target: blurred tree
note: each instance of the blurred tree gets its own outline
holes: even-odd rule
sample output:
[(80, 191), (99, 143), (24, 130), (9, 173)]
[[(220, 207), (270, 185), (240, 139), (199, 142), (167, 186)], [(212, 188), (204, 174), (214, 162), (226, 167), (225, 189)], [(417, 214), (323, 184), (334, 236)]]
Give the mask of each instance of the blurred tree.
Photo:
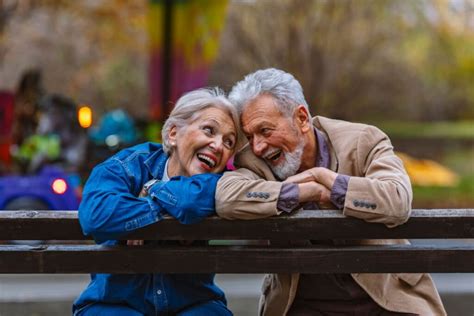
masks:
[(4, 87), (12, 89), (23, 68), (42, 67), (48, 91), (60, 91), (73, 97), (80, 102), (90, 103), (95, 109), (112, 108), (123, 106), (137, 116), (146, 116), (147, 95), (146, 82), (146, 72), (147, 52), (146, 15), (147, 1), (104, 0), (92, 1), (38, 0), (12, 0), (11, 3), (16, 3), (10, 22), (4, 30), (1, 40), (6, 52), (3, 59), (0, 58), (0, 81)]
[[(277, 67), (293, 73), (302, 83), (308, 101), (313, 107), (315, 113), (341, 118), (368, 121), (381, 118), (418, 119), (435, 119), (458, 118), (473, 114), (474, 100), (468, 100), (472, 74), (471, 61), (474, 55), (468, 48), (474, 44), (472, 24), (467, 23), (461, 41), (457, 30), (452, 27), (457, 21), (470, 17), (464, 12), (451, 9), (452, 1), (437, 1), (363, 0), (359, 1), (273, 0), (233, 2), (222, 41), (220, 57), (214, 69), (212, 82), (229, 88), (245, 74), (260, 68)], [(408, 59), (413, 45), (419, 40), (415, 35), (426, 37), (429, 44), (420, 48), (421, 62)], [(450, 13), (450, 19), (436, 18), (433, 12)], [(468, 0), (455, 2), (471, 11)], [(448, 24), (450, 33), (440, 33), (443, 24)], [(447, 37), (450, 44), (449, 49), (440, 49)], [(453, 52), (453, 45), (459, 48)]]
[(458, 119), (474, 117), (474, 90), (472, 86), (474, 78), (474, 3), (470, 1), (456, 1), (436, 0), (426, 3), (417, 10), (417, 19), (404, 38), (402, 56), (419, 77), (423, 86), (419, 94), (420, 101), (418, 106), (425, 119)]
[[(302, 82), (308, 102), (313, 106), (314, 113), (346, 119), (366, 121), (385, 119), (433, 120), (474, 118), (474, 90), (471, 86), (474, 78), (474, 5), (472, 0), (360, 0), (356, 1), (280, 0), (238, 1), (230, 1), (226, 26), (221, 38), (219, 57), (211, 73), (210, 85), (218, 85), (228, 89), (245, 74), (264, 67), (278, 67), (293, 73)], [(66, 93), (81, 102), (92, 104), (95, 109), (121, 107), (128, 109), (134, 116), (147, 117), (147, 96), (146, 73), (148, 59), (146, 21), (148, 0), (102, 0), (73, 1), (61, 0), (0, 0), (0, 88), (14, 90), (22, 71), (28, 68), (39, 67), (43, 70), (46, 90)]]

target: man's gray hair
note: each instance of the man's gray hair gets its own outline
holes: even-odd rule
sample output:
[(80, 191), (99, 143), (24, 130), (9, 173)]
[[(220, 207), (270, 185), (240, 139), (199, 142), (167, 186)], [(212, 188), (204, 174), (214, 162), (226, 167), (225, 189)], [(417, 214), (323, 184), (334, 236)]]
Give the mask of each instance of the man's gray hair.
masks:
[(241, 115), (245, 107), (256, 98), (261, 95), (269, 95), (274, 98), (279, 109), (282, 114), (288, 117), (292, 116), (297, 106), (304, 105), (310, 115), (309, 108), (303, 94), (303, 90), (301, 85), (291, 74), (275, 68), (269, 68), (267, 69), (259, 70), (246, 76), (243, 80), (234, 85), (229, 95), (230, 102), (234, 103)]
[(180, 97), (177, 102), (165, 123), (162, 129), (162, 139), (164, 151), (168, 154), (172, 154), (172, 148), (169, 143), (169, 134), (172, 127), (175, 126), (179, 129), (187, 125), (193, 121), (199, 116), (199, 112), (207, 108), (214, 107), (222, 109), (230, 115), (236, 129), (236, 149), (240, 144), (241, 136), (239, 118), (237, 111), (227, 98), (222, 90), (217, 87), (212, 88), (202, 88), (187, 93)]

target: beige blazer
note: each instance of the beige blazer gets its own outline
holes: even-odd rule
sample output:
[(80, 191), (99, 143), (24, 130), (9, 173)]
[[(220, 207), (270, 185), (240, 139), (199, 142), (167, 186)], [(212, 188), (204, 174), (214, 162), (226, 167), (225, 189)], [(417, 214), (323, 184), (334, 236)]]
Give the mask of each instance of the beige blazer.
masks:
[[(331, 170), (351, 176), (343, 210), (345, 215), (359, 218), (369, 222), (382, 223), (389, 227), (394, 227), (407, 221), (411, 212), (412, 192), (410, 181), (399, 158), (395, 155), (390, 140), (382, 131), (372, 126), (330, 119), (318, 116), (313, 119), (313, 124), (325, 137), (329, 147), (331, 159)], [(281, 214), (276, 207), (282, 183), (277, 181), (268, 166), (251, 152), (247, 145), (236, 156), (235, 163), (240, 169), (225, 174), (218, 183), (216, 195), (216, 209), (219, 216), (229, 219), (257, 219)], [(381, 307), (391, 311), (429, 315), (446, 315), (442, 302), (429, 274), (360, 274), (356, 273), (351, 276)], [(264, 280), (260, 302), (259, 314), (272, 316), (286, 315), (294, 299), (300, 274), (267, 274)], [(405, 240), (363, 240), (358, 244), (382, 244), (409, 243)]]

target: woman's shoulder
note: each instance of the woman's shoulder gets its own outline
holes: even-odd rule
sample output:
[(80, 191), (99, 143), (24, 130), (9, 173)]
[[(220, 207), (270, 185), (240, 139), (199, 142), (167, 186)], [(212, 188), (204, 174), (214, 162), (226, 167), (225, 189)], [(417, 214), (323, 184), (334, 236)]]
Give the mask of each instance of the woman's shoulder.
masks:
[(122, 161), (130, 159), (133, 159), (138, 156), (148, 156), (154, 154), (163, 152), (162, 145), (158, 143), (149, 142), (145, 142), (131, 147), (126, 148), (121, 150), (113, 156), (112, 155), (111, 159), (117, 159)]
[(115, 164), (126, 168), (131, 164), (135, 165), (138, 164), (142, 165), (147, 162), (150, 163), (157, 160), (166, 160), (167, 156), (163, 149), (161, 144), (157, 143), (150, 142), (147, 142), (126, 148), (121, 150), (98, 165), (97, 165), (95, 169), (104, 167), (107, 168), (113, 168)]

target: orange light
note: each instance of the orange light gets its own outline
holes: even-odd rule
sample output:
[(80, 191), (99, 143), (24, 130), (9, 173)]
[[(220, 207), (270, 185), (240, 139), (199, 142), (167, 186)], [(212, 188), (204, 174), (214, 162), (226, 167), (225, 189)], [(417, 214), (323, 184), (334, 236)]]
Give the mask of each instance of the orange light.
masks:
[(90, 107), (88, 106), (83, 106), (79, 108), (78, 115), (78, 120), (81, 127), (86, 128), (90, 127), (92, 123), (92, 111)]
[(60, 178), (54, 180), (51, 187), (56, 194), (63, 194), (66, 192), (67, 188), (67, 184), (65, 180)]

